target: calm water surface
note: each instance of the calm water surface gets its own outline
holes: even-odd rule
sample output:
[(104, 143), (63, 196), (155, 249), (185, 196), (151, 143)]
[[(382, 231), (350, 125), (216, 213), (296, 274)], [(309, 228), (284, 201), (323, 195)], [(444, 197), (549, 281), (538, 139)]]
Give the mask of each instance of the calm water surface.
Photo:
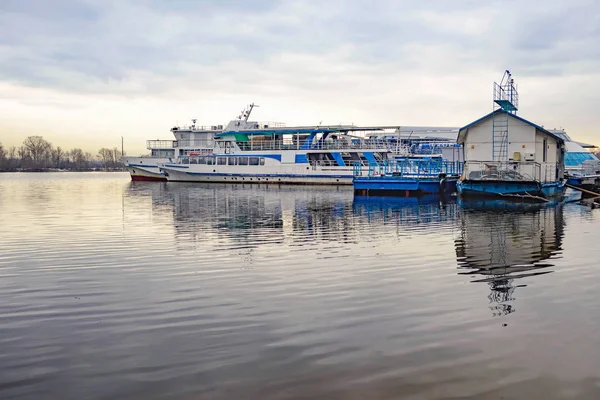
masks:
[(283, 399), (306, 398), (351, 399), (600, 399), (600, 281), (599, 250), (600, 212), (576, 205), (522, 208), (483, 202), (441, 204), (431, 199), (354, 198), (350, 188), (203, 185), (130, 182), (127, 173), (50, 173), (42, 174), (0, 174), (0, 399)]

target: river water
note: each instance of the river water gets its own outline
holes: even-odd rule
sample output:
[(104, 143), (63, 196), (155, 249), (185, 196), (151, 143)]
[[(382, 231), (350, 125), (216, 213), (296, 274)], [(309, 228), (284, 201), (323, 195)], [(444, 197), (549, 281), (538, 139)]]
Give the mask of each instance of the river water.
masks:
[(0, 174), (0, 399), (317, 399), (600, 399), (600, 279), (599, 252), (600, 212), (576, 204), (524, 207), (495, 202), (441, 202), (435, 199), (355, 198), (350, 188), (207, 185), (131, 182), (125, 173)]

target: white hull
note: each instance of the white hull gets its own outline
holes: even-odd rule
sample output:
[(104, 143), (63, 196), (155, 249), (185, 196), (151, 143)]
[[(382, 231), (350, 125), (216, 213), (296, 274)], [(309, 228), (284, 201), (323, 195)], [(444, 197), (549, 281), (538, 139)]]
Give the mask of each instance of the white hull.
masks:
[(307, 164), (298, 164), (266, 166), (250, 166), (246, 167), (221, 165), (167, 165), (160, 167), (166, 173), (168, 181), (189, 182), (239, 183), (280, 184), (314, 184), (337, 185), (352, 185), (353, 171), (351, 167), (314, 167)]
[(169, 159), (155, 158), (124, 158), (123, 160), (128, 170), (133, 181), (166, 181), (166, 177), (160, 170), (158, 163), (169, 162)]

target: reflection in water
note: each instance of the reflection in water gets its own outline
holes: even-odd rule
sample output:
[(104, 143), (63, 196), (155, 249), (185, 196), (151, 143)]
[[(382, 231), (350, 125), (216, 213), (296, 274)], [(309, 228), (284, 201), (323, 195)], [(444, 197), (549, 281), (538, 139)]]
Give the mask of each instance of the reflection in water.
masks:
[[(179, 243), (201, 242), (213, 240), (232, 240), (241, 246), (258, 246), (265, 243), (282, 243), (286, 237), (304, 236), (313, 239), (332, 240), (332, 235), (343, 242), (356, 242), (356, 236), (348, 200), (352, 198), (352, 189), (347, 187), (334, 188), (319, 186), (285, 186), (206, 184), (183, 184), (173, 183), (158, 185), (142, 185), (133, 181), (125, 195), (132, 198), (150, 196), (155, 212), (172, 215), (176, 238)], [(129, 212), (136, 212), (135, 205)]]
[(561, 249), (561, 244), (564, 232), (563, 205), (553, 205), (519, 204), (499, 200), (487, 201), (476, 201), (461, 201), (460, 230), (460, 237), (455, 243), (459, 267), (464, 275), (480, 275), (484, 277), (474, 279), (473, 282), (484, 282), (489, 284), (491, 291), (489, 298), (494, 315), (506, 315), (516, 311), (510, 303), (514, 300), (515, 288), (527, 285), (514, 285), (513, 280), (551, 273), (549, 269), (553, 264), (546, 261), (553, 258)]
[[(133, 199), (146, 197), (151, 199), (154, 215), (172, 216), (176, 239), (180, 243), (201, 242), (234, 239), (240, 245), (256, 246), (262, 244), (261, 237), (271, 243), (283, 243), (285, 239), (335, 240), (341, 243), (358, 243), (360, 228), (365, 224), (376, 226), (394, 224), (411, 232), (421, 225), (443, 225), (451, 228), (458, 217), (458, 205), (454, 202), (448, 203), (440, 202), (438, 196), (412, 197), (353, 197), (351, 188), (343, 187), (334, 188), (319, 186), (279, 186), (208, 184), (152, 184), (132, 182), (124, 196)], [(129, 202), (124, 205), (127, 213), (138, 213), (139, 205), (135, 202)]]
[[(0, 245), (0, 399), (234, 399), (361, 398), (375, 399), (600, 398), (600, 324), (596, 244), (600, 212), (569, 204), (562, 207), (494, 211), (478, 208), (478, 204), (440, 203), (436, 198), (354, 198), (351, 188), (131, 183), (125, 173), (46, 174), (0, 174), (0, 219), (3, 229)], [(456, 273), (457, 253), (461, 271), (492, 286), (493, 305), (519, 305), (506, 327), (486, 309), (487, 284), (468, 284), (468, 277)], [(516, 284), (534, 283), (523, 294)], [(531, 277), (554, 269), (557, 273)], [(498, 307), (504, 314), (514, 309)], [(527, 306), (509, 300), (516, 297)]]
[(354, 205), (353, 209), (355, 214), (366, 217), (368, 223), (386, 223), (390, 221), (395, 221), (405, 225), (451, 222), (456, 219), (458, 213), (458, 209), (455, 202), (448, 203), (440, 202), (439, 196), (406, 197), (364, 196), (356, 196), (354, 199)]

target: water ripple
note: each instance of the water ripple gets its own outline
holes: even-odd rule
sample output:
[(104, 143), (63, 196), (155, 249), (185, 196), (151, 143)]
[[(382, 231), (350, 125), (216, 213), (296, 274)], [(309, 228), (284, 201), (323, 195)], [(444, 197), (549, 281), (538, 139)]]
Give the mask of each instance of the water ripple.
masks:
[(354, 197), (351, 188), (133, 183), (121, 173), (50, 173), (42, 174), (0, 174), (0, 219), (4, 226), (0, 252), (0, 399), (60, 398), (65, 399), (190, 399), (401, 398), (405, 399), (478, 398), (598, 398), (600, 394), (600, 338), (600, 302), (595, 285), (598, 273), (595, 250), (600, 212), (572, 204), (561, 206), (523, 206), (484, 202), (442, 202), (434, 198)]

